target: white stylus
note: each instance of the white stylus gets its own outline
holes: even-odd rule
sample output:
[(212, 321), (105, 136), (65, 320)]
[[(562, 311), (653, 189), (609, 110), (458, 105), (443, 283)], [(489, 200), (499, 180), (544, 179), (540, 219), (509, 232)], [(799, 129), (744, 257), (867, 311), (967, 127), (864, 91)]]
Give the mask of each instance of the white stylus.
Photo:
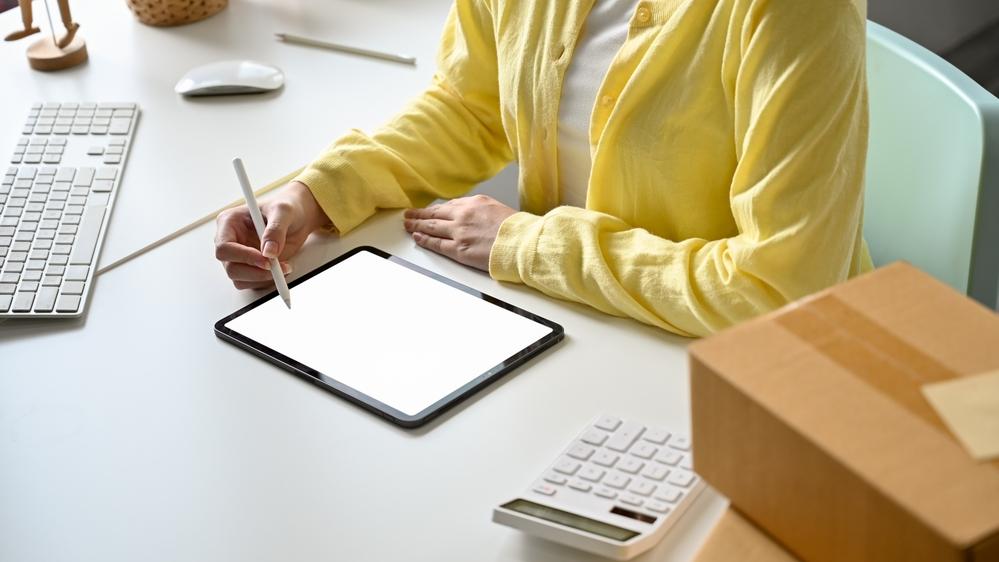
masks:
[[(265, 224), (241, 159), (237, 157), (232, 162), (245, 200), (258, 236), (262, 241), (265, 228)], [(269, 258), (271, 271), (275, 284), (280, 295), (289, 309), (291, 308), (290, 297), (290, 291), (277, 258)]]

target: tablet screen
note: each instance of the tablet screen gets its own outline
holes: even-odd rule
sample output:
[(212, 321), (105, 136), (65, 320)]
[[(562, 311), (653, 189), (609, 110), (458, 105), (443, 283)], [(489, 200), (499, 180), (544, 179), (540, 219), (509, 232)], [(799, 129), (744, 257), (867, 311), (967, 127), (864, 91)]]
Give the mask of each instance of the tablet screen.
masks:
[(553, 332), (553, 328), (395, 262), (368, 251), (360, 251), (292, 286), (290, 311), (277, 295), (229, 321), (223, 326), (407, 415), (414, 416)]

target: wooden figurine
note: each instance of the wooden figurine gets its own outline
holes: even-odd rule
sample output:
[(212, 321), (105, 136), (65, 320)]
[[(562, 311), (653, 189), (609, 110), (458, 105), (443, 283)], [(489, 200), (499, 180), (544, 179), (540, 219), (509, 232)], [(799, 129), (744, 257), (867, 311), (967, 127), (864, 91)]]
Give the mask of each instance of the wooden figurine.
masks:
[[(67, 32), (62, 38), (56, 39), (54, 29), (52, 29), (52, 37), (39, 40), (30, 46), (27, 53), (30, 66), (34, 69), (48, 71), (65, 69), (83, 63), (88, 57), (85, 43), (82, 38), (77, 35), (79, 24), (72, 21), (69, 4), (69, 0), (57, 0), (63, 25)], [(15, 41), (39, 32), (39, 28), (33, 26), (32, 0), (19, 0), (19, 5), (22, 17), (23, 29), (12, 33), (5, 37), (5, 41)], [(48, 0), (44, 0), (46, 8), (48, 11)]]

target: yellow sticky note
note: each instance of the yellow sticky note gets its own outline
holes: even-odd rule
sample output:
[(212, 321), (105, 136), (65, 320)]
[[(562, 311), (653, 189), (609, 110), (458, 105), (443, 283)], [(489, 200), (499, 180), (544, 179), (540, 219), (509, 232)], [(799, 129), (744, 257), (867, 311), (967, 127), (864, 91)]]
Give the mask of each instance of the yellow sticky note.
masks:
[(999, 457), (999, 370), (923, 386), (921, 391), (953, 433), (976, 460), (988, 460)]

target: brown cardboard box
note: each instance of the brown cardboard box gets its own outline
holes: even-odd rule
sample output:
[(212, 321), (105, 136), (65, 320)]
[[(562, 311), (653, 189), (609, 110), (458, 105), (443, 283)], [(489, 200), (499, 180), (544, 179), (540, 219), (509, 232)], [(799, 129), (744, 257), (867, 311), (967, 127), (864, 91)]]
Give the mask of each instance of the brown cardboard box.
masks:
[(814, 562), (969, 561), (999, 561), (999, 461), (976, 463), (955, 439), (919, 391), (922, 384), (999, 369), (999, 316), (910, 266), (897, 263), (691, 345), (692, 436), (695, 447), (695, 470), (751, 519), (802, 559)]
[(692, 562), (799, 562), (796, 558), (789, 553), (764, 532), (747, 520), (734, 509), (728, 508), (722, 516), (695, 556)]

